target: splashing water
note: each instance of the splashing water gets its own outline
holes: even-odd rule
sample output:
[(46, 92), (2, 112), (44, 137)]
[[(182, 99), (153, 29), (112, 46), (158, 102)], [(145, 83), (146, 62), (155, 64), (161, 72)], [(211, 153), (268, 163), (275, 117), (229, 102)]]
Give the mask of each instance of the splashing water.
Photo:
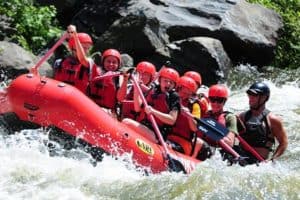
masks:
[[(266, 80), (271, 89), (271, 97), (267, 105), (270, 110), (282, 117), (288, 135), (289, 143), (288, 149), (282, 157), (274, 163), (269, 162), (258, 167), (255, 165), (243, 167), (237, 166), (229, 166), (221, 160), (219, 152), (213, 158), (198, 165), (195, 171), (189, 175), (166, 172), (156, 175), (145, 176), (142, 172), (135, 169), (134, 165), (121, 160), (130, 160), (130, 155), (126, 158), (117, 160), (109, 156), (105, 156), (103, 161), (94, 166), (90, 163), (91, 156), (80, 150), (65, 151), (61, 149), (61, 153), (57, 156), (50, 156), (47, 146), (48, 141), (46, 129), (23, 130), (12, 135), (7, 135), (4, 130), (0, 130), (0, 155), (1, 159), (0, 168), (0, 199), (14, 200), (19, 199), (58, 199), (63, 200), (68, 199), (72, 200), (91, 199), (176, 199), (244, 199), (248, 200), (263, 199), (300, 199), (299, 189), (300, 185), (300, 139), (299, 135), (300, 125), (300, 88), (294, 82), (287, 82), (279, 86), (270, 80)], [(245, 92), (249, 85), (242, 85), (241, 87), (232, 89), (231, 95), (226, 105), (227, 109), (238, 113), (248, 108), (248, 101)]]

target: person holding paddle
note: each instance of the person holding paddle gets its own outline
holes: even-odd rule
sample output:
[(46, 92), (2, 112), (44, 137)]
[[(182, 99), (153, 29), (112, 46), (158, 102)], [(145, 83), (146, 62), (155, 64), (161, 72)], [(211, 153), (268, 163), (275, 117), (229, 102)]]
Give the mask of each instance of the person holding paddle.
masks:
[[(235, 135), (238, 134), (237, 119), (236, 115), (224, 110), (224, 106), (228, 98), (229, 94), (229, 89), (225, 85), (221, 84), (215, 84), (217, 85), (212, 85), (209, 89), (208, 93), (208, 97), (210, 102), (211, 109), (205, 114), (204, 118), (211, 118), (215, 120), (222, 126), (227, 127), (228, 133), (223, 137), (215, 143), (217, 141), (208, 140), (207, 142), (212, 145), (218, 145), (220, 144), (222, 148), (221, 153), (224, 160), (227, 159), (230, 163), (235, 162), (239, 155), (232, 149), (235, 143)], [(198, 136), (205, 138), (199, 134)]]
[(69, 34), (68, 39), (68, 46), (70, 50), (71, 54), (65, 58), (56, 60), (54, 64), (54, 79), (70, 84), (74, 86), (84, 93), (85, 93), (87, 87), (92, 75), (91, 74), (93, 70), (95, 70), (96, 66), (91, 58), (87, 57), (88, 51), (92, 47), (93, 43), (92, 39), (88, 34), (84, 33), (77, 33), (76, 27), (73, 25), (69, 25), (67, 28), (67, 33)]
[[(137, 115), (138, 114), (134, 111), (133, 96), (133, 84), (128, 81), (129, 77), (129, 73), (125, 73), (124, 76), (124, 80), (120, 88), (117, 93), (117, 98), (120, 105), (121, 114), (121, 118), (127, 118), (136, 119)], [(147, 61), (142, 61), (137, 64), (136, 69), (137, 74), (138, 72), (138, 77), (143, 93), (145, 93), (149, 91), (153, 86), (151, 85), (155, 77), (156, 73), (156, 67), (151, 63)]]
[(158, 81), (160, 83), (150, 90), (146, 95), (146, 100), (148, 105), (144, 107), (142, 103), (142, 100), (139, 95), (138, 89), (134, 86), (134, 108), (136, 112), (140, 112), (138, 118), (137, 116), (137, 121), (128, 118), (124, 118), (122, 122), (126, 124), (131, 128), (137, 132), (141, 133), (147, 138), (153, 142), (158, 142), (158, 141), (154, 132), (153, 126), (149, 119), (149, 116), (153, 116), (157, 124), (160, 131), (163, 135), (165, 137), (170, 130), (170, 126), (173, 126), (175, 124), (178, 114), (180, 110), (180, 100), (178, 95), (175, 90), (176, 85), (179, 78), (178, 72), (174, 69), (165, 67), (160, 71)]
[(212, 152), (206, 143), (201, 139), (197, 137), (195, 133), (197, 130), (197, 122), (194, 118), (200, 119), (201, 115), (201, 110), (200, 106), (199, 101), (195, 96), (198, 87), (195, 81), (191, 78), (187, 76), (182, 76), (179, 80), (177, 85), (177, 91), (179, 95), (181, 103), (181, 111), (178, 116), (176, 122), (171, 131), (167, 136), (167, 140), (171, 145), (173, 149), (191, 156), (200, 160), (204, 160), (211, 156)]
[(121, 55), (119, 51), (115, 49), (108, 49), (103, 52), (101, 59), (101, 68), (98, 68), (98, 72), (97, 72), (99, 77), (96, 77), (90, 82), (87, 93), (89, 97), (95, 101), (96, 103), (107, 111), (113, 114), (116, 113), (117, 96), (117, 92), (119, 88), (122, 83), (122, 80), (119, 75), (117, 76), (104, 76), (105, 74), (110, 73), (115, 73), (119, 71), (121, 64)]
[[(283, 126), (281, 118), (277, 116), (271, 112), (266, 108), (266, 103), (270, 97), (270, 89), (266, 83), (262, 82), (256, 82), (251, 85), (247, 91), (246, 90), (249, 100), (249, 105), (250, 109), (248, 111), (242, 112), (239, 116), (245, 126), (245, 131), (239, 134), (264, 160), (270, 159), (272, 160), (276, 159), (282, 155), (286, 149), (288, 145), (288, 141), (286, 132)], [(259, 161), (257, 157), (250, 153), (244, 148), (245, 152), (245, 156), (250, 157), (247, 160), (249, 164), (257, 163)], [(278, 145), (275, 151), (273, 150), (275, 143), (277, 139)], [(271, 155), (271, 152), (275, 152)]]

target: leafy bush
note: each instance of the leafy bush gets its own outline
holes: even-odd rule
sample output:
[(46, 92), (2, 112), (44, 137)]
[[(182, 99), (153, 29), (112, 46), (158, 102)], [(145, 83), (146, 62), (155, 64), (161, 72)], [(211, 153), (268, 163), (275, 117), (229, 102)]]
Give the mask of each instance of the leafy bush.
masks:
[(300, 67), (300, 8), (300, 0), (249, 0), (249, 2), (254, 3), (258, 3), (276, 11), (276, 12), (282, 16), (284, 25), (283, 32), (279, 39), (278, 43), (278, 47), (276, 51), (276, 56), (273, 65), (280, 68), (296, 68)]
[(0, 0), (0, 14), (8, 16), (12, 19), (11, 26), (16, 29), (16, 32), (9, 36), (14, 40), (18, 42), (22, 46), (27, 49), (37, 53), (46, 46), (48, 42), (55, 37), (57, 37), (61, 31), (57, 25), (58, 23), (55, 18), (56, 16), (56, 10), (54, 6), (44, 6), (40, 7), (35, 5), (35, 0)]

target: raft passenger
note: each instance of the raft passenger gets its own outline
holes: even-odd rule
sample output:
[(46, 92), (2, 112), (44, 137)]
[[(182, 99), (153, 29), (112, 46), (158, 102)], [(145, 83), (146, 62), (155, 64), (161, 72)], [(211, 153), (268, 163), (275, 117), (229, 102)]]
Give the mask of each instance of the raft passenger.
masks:
[[(121, 115), (121, 119), (126, 118), (136, 119), (137, 115), (138, 114), (134, 111), (133, 94), (133, 84), (128, 81), (130, 75), (125, 73), (124, 76), (124, 80), (117, 94), (117, 98), (120, 104)], [(137, 63), (136, 70), (138, 74), (138, 80), (144, 94), (150, 90), (152, 86), (151, 85), (154, 78), (156, 74), (156, 68), (152, 63), (145, 61), (144, 61)]]
[[(121, 74), (118, 76), (108, 76), (101, 78), (95, 77), (95, 79), (91, 81), (88, 90), (88, 96), (92, 99), (100, 106), (110, 113), (114, 114), (116, 110), (117, 98), (117, 92), (123, 80)], [(121, 64), (121, 55), (118, 50), (114, 49), (108, 49), (103, 52), (101, 59), (101, 68), (98, 68), (98, 72), (97, 72), (100, 77), (108, 72), (119, 72)]]
[(154, 87), (147, 93), (146, 98), (148, 105), (147, 107), (143, 107), (142, 102), (140, 98), (136, 87), (134, 87), (134, 108), (136, 112), (140, 112), (137, 121), (127, 118), (123, 119), (123, 123), (127, 124), (130, 127), (137, 132), (144, 134), (144, 136), (153, 142), (158, 142), (156, 135), (153, 131), (154, 130), (150, 121), (148, 117), (150, 113), (153, 115), (158, 126), (165, 140), (167, 134), (170, 130), (171, 126), (175, 124), (178, 114), (180, 110), (180, 100), (178, 95), (175, 90), (176, 85), (179, 78), (179, 75), (177, 71), (171, 68), (164, 68), (160, 71), (158, 80), (159, 84)]
[(184, 76), (179, 79), (177, 89), (180, 98), (181, 106), (181, 110), (177, 118), (176, 122), (171, 131), (168, 135), (167, 138), (173, 149), (191, 156), (200, 160), (204, 160), (210, 157), (213, 154), (207, 144), (201, 139), (197, 137), (195, 133), (197, 130), (197, 122), (194, 118), (200, 119), (201, 115), (201, 110), (198, 98), (194, 97), (198, 87), (196, 83), (191, 77)]
[(70, 84), (74, 86), (84, 93), (86, 93), (87, 86), (93, 75), (92, 74), (96, 67), (95, 63), (91, 58), (87, 57), (89, 50), (92, 46), (93, 42), (91, 38), (88, 34), (84, 33), (77, 33), (75, 25), (68, 25), (67, 30), (69, 37), (68, 46), (71, 54), (65, 58), (56, 60), (54, 64), (54, 79)]
[[(288, 145), (287, 135), (282, 123), (282, 119), (276, 115), (266, 108), (266, 103), (270, 97), (270, 89), (266, 83), (262, 82), (256, 82), (251, 85), (247, 91), (246, 90), (249, 100), (249, 105), (250, 109), (248, 111), (242, 112), (239, 116), (245, 126), (245, 132), (240, 134), (241, 137), (256, 150), (257, 153), (265, 159), (269, 159), (273, 160), (279, 158), (285, 151)], [(249, 164), (257, 163), (259, 161), (255, 157), (244, 149), (245, 156), (250, 158), (247, 160)], [(278, 145), (274, 152), (275, 141), (277, 139)]]

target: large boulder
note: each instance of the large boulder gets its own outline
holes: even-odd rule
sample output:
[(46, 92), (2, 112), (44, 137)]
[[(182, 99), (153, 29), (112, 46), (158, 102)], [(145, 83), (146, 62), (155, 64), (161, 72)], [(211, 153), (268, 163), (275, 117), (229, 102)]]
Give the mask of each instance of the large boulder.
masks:
[[(38, 61), (40, 59), (31, 53), (25, 50), (21, 47), (14, 43), (4, 41), (0, 41), (0, 70), (2, 75), (1, 78), (3, 82), (3, 79), (11, 79), (15, 78), (15, 77), (28, 72)], [(51, 66), (47, 63), (45, 61), (39, 69), (40, 74), (42, 75), (51, 76), (52, 74), (52, 70)]]
[[(199, 71), (202, 75), (202, 82), (208, 85), (215, 83), (219, 81), (224, 81), (226, 78), (232, 65), (230, 58), (228, 56), (224, 50), (221, 42), (215, 39), (207, 37), (194, 37), (186, 39), (172, 42), (164, 47), (157, 50), (156, 55), (156, 60), (170, 60), (173, 66), (182, 74), (188, 70)], [(157, 57), (161, 58), (159, 59)]]
[[(168, 50), (167, 46), (177, 41), (184, 40), (194, 37), (209, 37), (220, 41), (225, 52), (220, 54), (229, 56), (233, 64), (244, 63), (248, 63), (253, 65), (262, 66), (270, 64), (274, 58), (274, 53), (279, 32), (283, 26), (281, 17), (275, 12), (256, 4), (251, 4), (244, 0), (228, 0), (224, 1), (216, 0), (184, 0), (151, 0), (147, 1), (133, 0), (112, 1), (100, 0), (72, 0), (72, 5), (76, 8), (72, 14), (72, 22), (64, 21), (63, 24), (74, 23), (78, 28), (78, 30), (90, 33), (95, 41), (95, 48), (99, 51), (109, 48), (118, 48), (121, 52), (131, 54), (136, 63), (142, 60), (147, 59), (154, 62), (159, 66), (165, 61), (163, 56), (157, 56), (157, 52), (164, 47), (167, 52)], [(59, 5), (67, 5), (67, 1), (63, 1), (53, 0), (50, 4)], [(190, 52), (197, 52), (199, 58), (204, 58), (207, 53), (201, 54), (201, 52), (190, 49)], [(185, 66), (190, 67), (189, 64), (194, 62), (187, 59)], [(67, 10), (68, 6), (59, 9), (60, 11)], [(199, 60), (198, 63), (205, 62), (204, 60)], [(172, 51), (165, 54), (172, 55)], [(171, 60), (177, 60), (177, 58), (172, 57)], [(212, 80), (217, 78), (217, 76), (210, 79)], [(212, 66), (205, 66), (208, 68), (214, 67)]]

